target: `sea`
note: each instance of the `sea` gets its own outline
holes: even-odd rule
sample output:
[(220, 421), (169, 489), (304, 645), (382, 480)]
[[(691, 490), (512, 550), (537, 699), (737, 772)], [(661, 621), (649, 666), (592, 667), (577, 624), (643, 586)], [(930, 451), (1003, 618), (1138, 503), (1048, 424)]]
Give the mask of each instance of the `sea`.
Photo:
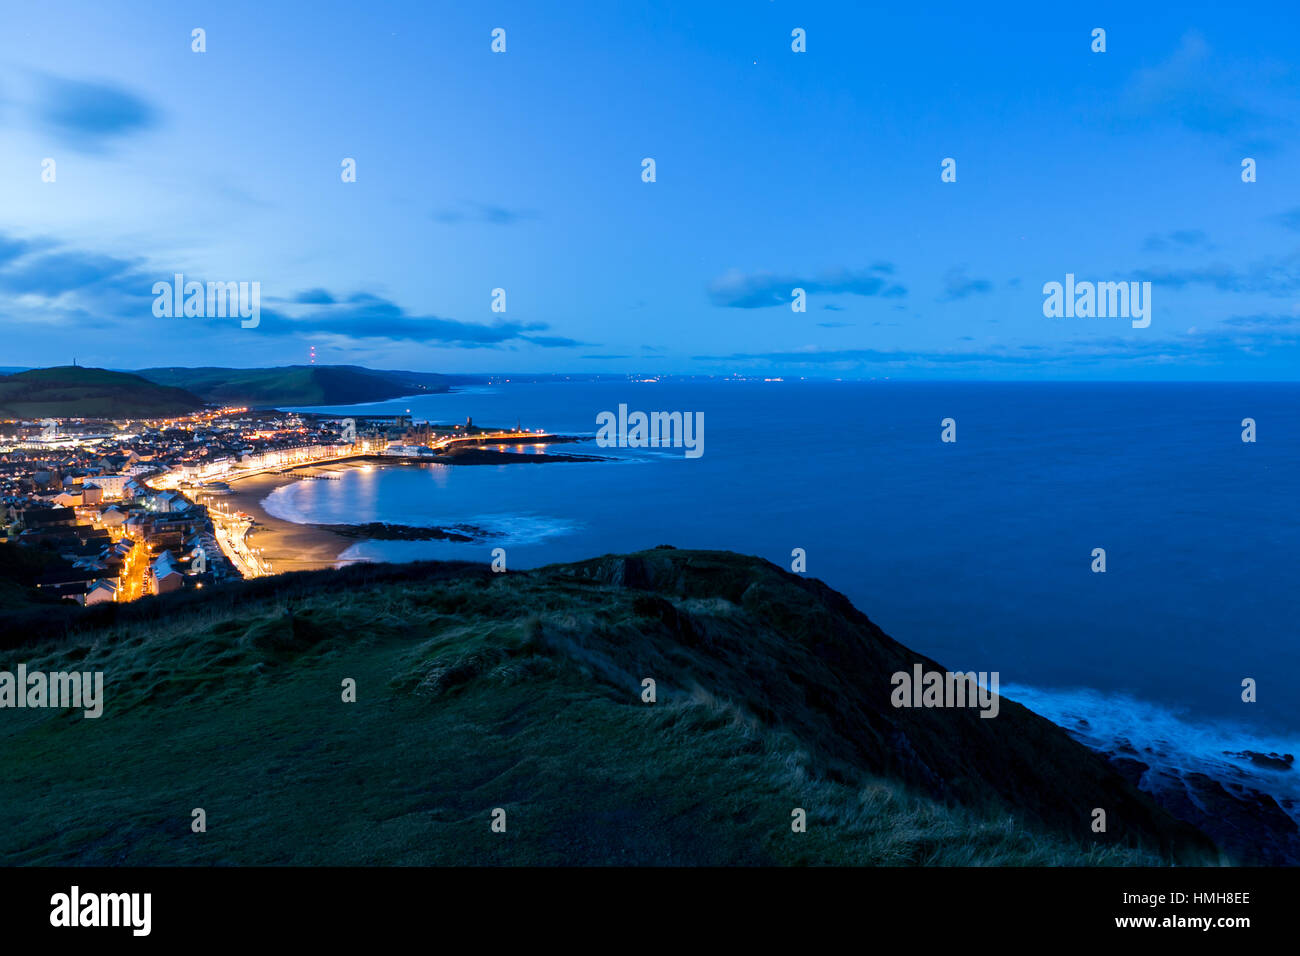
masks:
[[(343, 551), (339, 560), (491, 559), (492, 548), (505, 548), (508, 568), (519, 569), (666, 544), (754, 554), (789, 569), (797, 548), (806, 556), (806, 572), (840, 591), (889, 635), (952, 670), (998, 672), (1002, 691), (1103, 749), (1134, 747), (1145, 760), (1242, 780), (1282, 801), (1300, 798), (1300, 768), (1270, 769), (1238, 754), (1300, 753), (1300, 384), (980, 383), (617, 380), (596, 382), (501, 383), (359, 406), (300, 409), (336, 414), (410, 414), (418, 421), (537, 428), (586, 440), (549, 446), (549, 452), (601, 455), (610, 461), (529, 465), (381, 467), (347, 471), (338, 481), (304, 481), (278, 488), (263, 503), (269, 513), (294, 522), (477, 526), (495, 534), (481, 542), (367, 541)], [(685, 449), (598, 447), (597, 415), (630, 411), (703, 413), (703, 454), (688, 458)], [(1255, 441), (1242, 441), (1250, 419)]]

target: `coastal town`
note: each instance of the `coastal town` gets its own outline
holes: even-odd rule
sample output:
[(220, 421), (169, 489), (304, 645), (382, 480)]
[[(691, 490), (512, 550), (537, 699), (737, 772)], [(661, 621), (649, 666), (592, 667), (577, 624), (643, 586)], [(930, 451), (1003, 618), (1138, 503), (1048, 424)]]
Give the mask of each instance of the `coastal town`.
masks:
[(224, 500), (241, 479), (270, 475), (330, 478), (319, 466), (369, 461), (393, 464), (453, 461), (494, 446), (499, 450), (557, 440), (539, 430), (479, 428), (471, 422), (444, 426), (413, 422), (407, 414), (336, 417), (224, 406), (157, 420), (56, 419), (0, 421), (0, 540), (16, 544), (33, 572), (30, 581), (42, 597), (86, 605), (128, 602), (152, 595), (277, 573), (275, 562), (251, 542), (256, 520)]

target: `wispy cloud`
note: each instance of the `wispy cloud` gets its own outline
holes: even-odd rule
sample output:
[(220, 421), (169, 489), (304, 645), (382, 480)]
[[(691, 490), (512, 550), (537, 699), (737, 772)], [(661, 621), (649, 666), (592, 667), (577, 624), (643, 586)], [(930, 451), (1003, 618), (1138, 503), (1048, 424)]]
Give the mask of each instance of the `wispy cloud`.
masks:
[(136, 94), (110, 83), (80, 81), (42, 74), (38, 82), (38, 95), (31, 108), (38, 124), (52, 131), (71, 147), (88, 152), (100, 152), (112, 141), (152, 128), (159, 122), (159, 111)]
[(1148, 236), (1143, 243), (1143, 250), (1151, 252), (1174, 252), (1198, 250), (1212, 250), (1206, 232), (1198, 229), (1182, 229), (1160, 234), (1153, 234)]
[(960, 268), (953, 268), (946, 274), (944, 282), (944, 291), (940, 298), (941, 301), (954, 301), (964, 299), (974, 295), (992, 292), (993, 284), (989, 280), (970, 277), (966, 275), (964, 270)]
[(929, 350), (892, 350), (868, 348), (829, 349), (809, 347), (805, 349), (751, 353), (740, 352), (723, 355), (701, 355), (694, 358), (704, 361), (759, 360), (786, 366), (853, 365), (926, 363), (931, 364), (976, 363), (991, 361), (1031, 364), (1038, 359), (1010, 352), (972, 352)]
[(847, 370), (899, 370), (936, 369), (966, 366), (972, 371), (987, 367), (1058, 367), (1074, 369), (1103, 366), (1185, 365), (1191, 367), (1219, 364), (1226, 359), (1255, 358), (1281, 351), (1300, 353), (1300, 313), (1241, 316), (1225, 320), (1220, 328), (1199, 331), (1195, 327), (1180, 335), (1155, 338), (1141, 335), (1080, 338), (1060, 343), (1025, 343), (979, 348), (928, 349), (829, 348), (810, 346), (795, 349), (694, 356), (697, 360), (713, 362), (748, 362), (780, 368), (833, 368)]
[(431, 314), (413, 314), (389, 299), (369, 293), (359, 292), (347, 296), (329, 295), (336, 304), (313, 309), (303, 314), (292, 315), (279, 310), (263, 310), (261, 328), (267, 335), (332, 336), (348, 340), (380, 339), (469, 348), (495, 347), (514, 341), (529, 342), (542, 348), (560, 348), (591, 344), (556, 336), (528, 334), (549, 330), (547, 323), (500, 321), (489, 325), (458, 320)]
[(1271, 221), (1293, 231), (1300, 231), (1300, 207), (1296, 207), (1269, 218)]
[(65, 293), (105, 285), (112, 287), (130, 273), (134, 263), (110, 256), (76, 251), (62, 251), (26, 258), (0, 272), (0, 287), (7, 291), (22, 294), (36, 293), (47, 296), (58, 296)]
[(1270, 332), (1278, 330), (1292, 329), (1300, 331), (1300, 311), (1289, 313), (1280, 313), (1234, 316), (1223, 320), (1223, 324), (1235, 329)]
[(0, 234), (0, 266), (25, 254), (33, 249), (33, 243), (26, 240), (10, 237)]
[(503, 226), (513, 225), (523, 221), (539, 218), (532, 210), (512, 209), (497, 205), (474, 202), (463, 202), (457, 205), (437, 210), (431, 215), (434, 220), (443, 224), (482, 223)]
[[(153, 284), (158, 281), (171, 282), (175, 270), (150, 264), (142, 259), (127, 259), (71, 248), (52, 239), (27, 240), (0, 234), (0, 291), (16, 298), (0, 304), (7, 321), (66, 326), (121, 327), (123, 322), (160, 321), (153, 316)], [(342, 346), (372, 340), (404, 341), (422, 344), (471, 348), (497, 348), (514, 342), (550, 349), (589, 346), (593, 344), (549, 333), (548, 323), (506, 321), (484, 324), (410, 312), (385, 297), (362, 291), (342, 295), (317, 286), (300, 292), (287, 299), (265, 299), (284, 304), (273, 308), (262, 307), (258, 334), (270, 336), (330, 336)], [(215, 320), (190, 319), (184, 327), (187, 334), (224, 328)], [(186, 272), (186, 280), (204, 282), (204, 277)], [(238, 323), (223, 327), (238, 330)]]
[(1245, 293), (1257, 293), (1275, 296), (1285, 296), (1300, 291), (1300, 254), (1293, 253), (1282, 257), (1274, 257), (1254, 263), (1243, 269), (1220, 263), (1191, 268), (1177, 268), (1159, 267), (1137, 271), (1136, 278), (1140, 281), (1148, 281), (1163, 287), (1178, 289), (1200, 285), (1207, 286), (1222, 292)]
[[(1216, 55), (1202, 35), (1190, 30), (1182, 36), (1176, 49), (1160, 62), (1135, 72), (1119, 97), (1117, 107), (1121, 119), (1149, 126), (1154, 123), (1174, 123), (1194, 132), (1232, 140), (1234, 145), (1263, 153), (1272, 151), (1277, 145), (1277, 134), (1293, 124), (1287, 116), (1262, 112), (1258, 107), (1261, 84), (1267, 84), (1269, 71), (1260, 63), (1231, 63)], [(1283, 90), (1284, 95), (1293, 96), (1291, 90)]]
[(581, 346), (589, 347), (596, 343), (585, 342), (562, 336), (536, 335), (519, 335), (521, 339), (544, 348), (571, 348)]
[(750, 309), (789, 305), (795, 288), (803, 288), (808, 295), (826, 294), (893, 297), (906, 296), (907, 289), (885, 277), (893, 273), (892, 263), (876, 263), (867, 270), (834, 269), (815, 276), (803, 276), (765, 272), (747, 273), (733, 270), (711, 281), (707, 291), (713, 305), (721, 307)]

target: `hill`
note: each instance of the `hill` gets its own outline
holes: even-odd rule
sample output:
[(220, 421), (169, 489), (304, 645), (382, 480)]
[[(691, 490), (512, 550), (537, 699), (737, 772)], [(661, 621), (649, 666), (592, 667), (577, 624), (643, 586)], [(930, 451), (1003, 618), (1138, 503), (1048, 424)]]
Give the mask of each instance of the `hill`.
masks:
[(63, 366), (43, 369), (34, 369), (0, 377), (0, 417), (29, 419), (81, 417), (92, 418), (141, 418), (183, 414), (202, 407), (204, 400), (183, 389), (159, 384), (135, 374), (76, 366)]
[(449, 391), (449, 378), (431, 373), (372, 370), (356, 366), (298, 365), (282, 367), (243, 369), (212, 367), (190, 368), (177, 367), (144, 369), (138, 373), (156, 383), (189, 389), (213, 404), (257, 407), (335, 405), (381, 401), (416, 394)]
[[(659, 550), (495, 575), (486, 566), (457, 563), (370, 565), (260, 579), (238, 586), (94, 609), (84, 630), (0, 655), (0, 669), (103, 671), (107, 696), (103, 718), (86, 720), (79, 711), (9, 710), (0, 728), (0, 856), (12, 864), (618, 864), (1104, 865), (1217, 862), (1217, 853), (1201, 833), (1177, 822), (1061, 729), (1005, 698), (993, 720), (964, 709), (894, 709), (889, 675), (934, 663), (893, 641), (831, 588), (757, 560), (725, 552)], [(1095, 807), (1108, 811), (1107, 833), (1089, 829)], [(807, 811), (807, 833), (791, 832), (792, 809)], [(191, 833), (191, 810), (206, 812), (207, 833)], [(493, 808), (506, 810), (507, 832), (489, 829)], [(657, 701), (642, 702), (643, 678), (657, 681)], [(344, 681), (356, 681), (356, 701), (340, 699)]]

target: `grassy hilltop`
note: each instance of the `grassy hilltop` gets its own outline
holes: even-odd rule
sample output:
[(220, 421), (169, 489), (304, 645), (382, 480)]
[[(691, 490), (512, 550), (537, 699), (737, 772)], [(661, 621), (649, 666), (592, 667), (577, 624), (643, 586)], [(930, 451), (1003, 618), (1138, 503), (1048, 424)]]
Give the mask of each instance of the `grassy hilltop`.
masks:
[[(727, 553), (658, 549), (526, 572), (491, 573), (486, 566), (455, 563), (371, 565), (285, 576), (98, 610), (91, 629), (0, 652), (0, 668), (103, 670), (107, 700), (103, 718), (36, 710), (0, 710), (0, 861), (11, 864), (605, 864), (1105, 865), (1218, 862), (1209, 840), (1166, 814), (1056, 726), (1005, 699), (994, 720), (960, 709), (893, 709), (889, 674), (928, 661), (889, 638), (837, 592), (760, 560)], [(1092, 808), (1107, 809), (1109, 833), (1090, 833)], [(191, 809), (207, 811), (208, 833), (190, 832)], [(808, 832), (790, 832), (794, 807), (807, 810)], [(657, 680), (658, 702), (641, 702), (643, 677)], [(507, 810), (507, 833), (490, 832), (490, 813)], [(357, 702), (341, 702), (343, 679), (356, 680)]]
[(203, 400), (182, 388), (160, 385), (134, 374), (79, 366), (62, 366), (21, 372), (0, 378), (0, 418), (23, 418), (27, 419), (79, 417), (90, 418), (149, 418), (183, 414), (203, 407)]
[(140, 371), (140, 375), (156, 383), (188, 389), (214, 404), (268, 408), (279, 406), (341, 405), (374, 402), (415, 394), (447, 392), (451, 378), (433, 373), (373, 370), (357, 366), (299, 365), (282, 367), (241, 369), (213, 367), (191, 368), (151, 368)]
[(271, 408), (279, 406), (341, 405), (381, 401), (409, 395), (443, 393), (462, 378), (431, 373), (368, 369), (357, 366), (308, 365), (267, 368), (148, 368), (135, 373), (71, 366), (27, 370), (0, 376), (0, 418), (149, 418), (184, 414), (209, 404)]

